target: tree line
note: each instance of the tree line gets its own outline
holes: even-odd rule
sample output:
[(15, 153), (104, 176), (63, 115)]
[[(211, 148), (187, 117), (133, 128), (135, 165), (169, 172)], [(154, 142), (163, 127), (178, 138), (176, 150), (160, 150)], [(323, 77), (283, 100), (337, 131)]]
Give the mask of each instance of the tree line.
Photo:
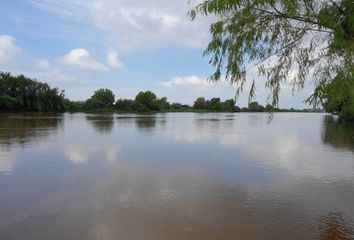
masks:
[(228, 99), (223, 101), (219, 98), (206, 99), (202, 97), (197, 98), (192, 106), (187, 104), (175, 103), (170, 103), (166, 97), (159, 98), (151, 91), (142, 91), (138, 93), (134, 99), (119, 99), (115, 100), (115, 96), (112, 90), (108, 89), (97, 89), (94, 93), (88, 100), (84, 101), (70, 102), (69, 110), (74, 111), (112, 111), (135, 112), (148, 112), (171, 111), (199, 111), (222, 112), (294, 112), (315, 111), (306, 109), (300, 110), (292, 109), (283, 109), (275, 108), (268, 104), (266, 108), (257, 102), (250, 102), (247, 107), (239, 108), (234, 99)]
[(269, 104), (264, 106), (256, 102), (250, 102), (247, 107), (237, 107), (234, 99), (228, 99), (222, 102), (220, 98), (215, 98), (207, 99), (203, 97), (197, 98), (192, 106), (187, 104), (177, 103), (170, 103), (166, 97), (159, 98), (151, 91), (142, 91), (137, 94), (134, 99), (117, 99), (112, 90), (103, 88), (95, 91), (90, 98), (85, 101), (71, 101), (65, 97), (64, 91), (57, 88), (53, 88), (46, 84), (33, 79), (28, 78), (23, 75), (14, 76), (9, 73), (0, 72), (0, 110), (48, 111), (69, 111), (73, 112), (77, 111), (112, 112), (151, 112), (168, 111), (172, 112), (191, 111), (233, 112), (279, 112), (312, 111), (314, 110), (278, 109)]
[(54, 88), (50, 87), (47, 83), (43, 83), (33, 80), (22, 75), (17, 76), (13, 76), (9, 73), (0, 72), (0, 110), (18, 110), (41, 111), (64, 111), (67, 101), (64, 95), (64, 91), (59, 90), (58, 88)]

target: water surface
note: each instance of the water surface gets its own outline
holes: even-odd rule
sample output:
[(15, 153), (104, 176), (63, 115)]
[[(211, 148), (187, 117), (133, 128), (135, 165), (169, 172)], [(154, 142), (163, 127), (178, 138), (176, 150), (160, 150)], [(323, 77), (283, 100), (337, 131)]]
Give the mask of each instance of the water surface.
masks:
[(233, 114), (219, 113), (177, 113), (152, 115), (84, 114), (2, 114), (0, 116), (0, 239), (13, 240), (71, 240), (152, 239), (196, 239), (271, 239), (353, 239), (354, 213), (354, 125), (341, 123), (331, 116), (320, 114), (285, 113), (275, 114), (273, 121), (267, 125), (268, 114), (239, 113)]

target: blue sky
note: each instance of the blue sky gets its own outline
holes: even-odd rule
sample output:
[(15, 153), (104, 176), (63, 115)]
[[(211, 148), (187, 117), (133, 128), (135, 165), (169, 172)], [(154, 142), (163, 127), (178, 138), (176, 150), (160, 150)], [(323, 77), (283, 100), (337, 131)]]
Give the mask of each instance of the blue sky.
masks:
[[(234, 98), (236, 88), (225, 82), (214, 84), (208, 83), (206, 79), (211, 74), (213, 69), (208, 63), (209, 58), (201, 56), (209, 38), (208, 29), (211, 19), (201, 19), (192, 23), (185, 14), (196, 3), (185, 0), (39, 0), (0, 0), (0, 70), (17, 74), (21, 73), (65, 90), (68, 98), (75, 100), (83, 100), (89, 97), (96, 88), (112, 88), (117, 98), (133, 98), (141, 90), (153, 90), (159, 97), (166, 96), (170, 101), (192, 104), (195, 98), (202, 96), (209, 98), (214, 96), (223, 99)], [(311, 93), (311, 87), (306, 87), (303, 92), (292, 94), (290, 86), (284, 86), (281, 96), (280, 106), (302, 108), (308, 106), (302, 102)], [(264, 88), (264, 79), (258, 79), (256, 100), (264, 104), (268, 93)], [(247, 104), (247, 89), (239, 99), (237, 105), (243, 106)], [(249, 74), (254, 77), (254, 73)]]

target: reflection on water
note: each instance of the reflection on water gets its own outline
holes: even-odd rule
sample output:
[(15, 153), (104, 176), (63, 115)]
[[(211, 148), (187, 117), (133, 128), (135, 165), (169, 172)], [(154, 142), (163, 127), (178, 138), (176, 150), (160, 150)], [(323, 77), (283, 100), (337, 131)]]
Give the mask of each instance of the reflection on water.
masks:
[(155, 126), (156, 128), (157, 119), (155, 117), (151, 117), (141, 116), (143, 117), (139, 117), (135, 118), (135, 122), (138, 129), (143, 130), (149, 131), (150, 130), (154, 130)]
[(23, 144), (29, 141), (36, 141), (36, 138), (43, 138), (49, 135), (53, 131), (57, 129), (62, 123), (62, 114), (52, 114), (30, 113), (19, 113), (15, 114), (0, 114), (0, 145), (9, 145), (17, 143), (19, 144)]
[(0, 172), (11, 173), (15, 165), (16, 157), (12, 153), (14, 148), (23, 147), (27, 144), (30, 144), (34, 142), (45, 142), (49, 137), (57, 132), (58, 128), (63, 127), (62, 114), (50, 113), (52, 114), (30, 113), (20, 113), (12, 114), (0, 113)]
[[(8, 114), (0, 115), (1, 136), (0, 161), (0, 239), (56, 240), (157, 239), (240, 239), (265, 240), (282, 239), (286, 240), (311, 239), (331, 240), (338, 239), (353, 239), (354, 203), (354, 148), (344, 130), (349, 129), (321, 114), (274, 114), (273, 122), (267, 124), (268, 114), (176, 113), (155, 115), (117, 114), (74, 114), (33, 116)], [(17, 144), (23, 140), (26, 144)]]
[(342, 149), (353, 150), (354, 148), (354, 123), (352, 122), (343, 122), (339, 121), (336, 117), (332, 116), (327, 116), (324, 118), (323, 125), (323, 136), (322, 136), (324, 144), (328, 144), (336, 148)]
[(95, 130), (99, 133), (105, 134), (109, 133), (113, 130), (114, 126), (114, 118), (113, 114), (103, 114), (101, 115), (88, 115), (86, 116), (86, 120), (92, 124)]
[(166, 126), (167, 120), (166, 122), (166, 118), (167, 117), (162, 114), (158, 115), (148, 114), (150, 115), (140, 114), (131, 114), (127, 115), (117, 115), (115, 119), (116, 119), (116, 124), (123, 128), (134, 128), (138, 130), (140, 132), (146, 134), (144, 135), (149, 135), (154, 132), (157, 128), (163, 128)]

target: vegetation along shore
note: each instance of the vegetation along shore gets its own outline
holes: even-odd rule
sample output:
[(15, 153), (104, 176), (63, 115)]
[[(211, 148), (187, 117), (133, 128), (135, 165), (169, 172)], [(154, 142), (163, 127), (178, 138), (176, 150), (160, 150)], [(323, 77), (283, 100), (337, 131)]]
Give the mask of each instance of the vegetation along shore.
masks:
[(0, 111), (44, 111), (48, 112), (53, 111), (86, 112), (140, 112), (144, 113), (149, 112), (305, 112), (322, 111), (318, 109), (280, 109), (269, 104), (264, 107), (260, 104), (256, 102), (250, 102), (247, 107), (237, 107), (234, 99), (230, 99), (223, 101), (219, 98), (206, 99), (202, 97), (197, 98), (192, 106), (180, 103), (170, 103), (166, 97), (158, 98), (152, 91), (142, 91), (138, 93), (134, 99), (117, 99), (111, 89), (97, 89), (90, 98), (85, 101), (71, 101), (65, 97), (64, 91), (33, 79), (28, 78), (23, 75), (15, 76), (8, 73), (0, 72)]

